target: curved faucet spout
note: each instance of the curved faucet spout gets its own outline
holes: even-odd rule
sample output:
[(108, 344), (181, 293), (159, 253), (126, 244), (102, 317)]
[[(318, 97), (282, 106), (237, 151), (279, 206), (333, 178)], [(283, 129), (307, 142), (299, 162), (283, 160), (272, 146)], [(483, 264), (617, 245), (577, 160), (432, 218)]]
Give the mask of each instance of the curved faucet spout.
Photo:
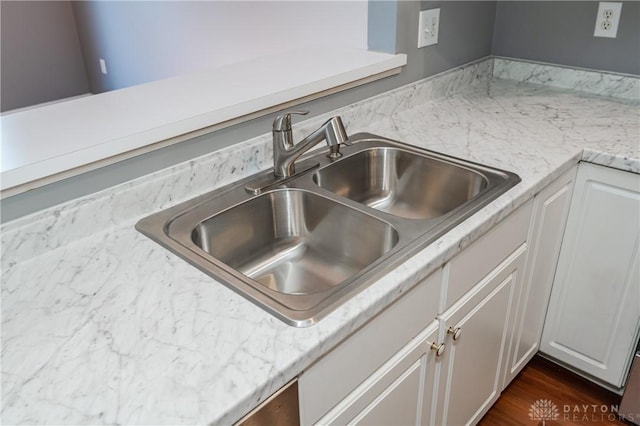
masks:
[(295, 174), (295, 161), (303, 154), (321, 141), (325, 140), (330, 149), (329, 157), (334, 158), (341, 156), (339, 150), (340, 144), (345, 142), (348, 138), (347, 134), (341, 119), (339, 116), (332, 117), (319, 128), (306, 137), (297, 144), (293, 144), (290, 114), (300, 114), (303, 112), (291, 112), (278, 117), (274, 120), (273, 135), (274, 174), (278, 177), (289, 177)]

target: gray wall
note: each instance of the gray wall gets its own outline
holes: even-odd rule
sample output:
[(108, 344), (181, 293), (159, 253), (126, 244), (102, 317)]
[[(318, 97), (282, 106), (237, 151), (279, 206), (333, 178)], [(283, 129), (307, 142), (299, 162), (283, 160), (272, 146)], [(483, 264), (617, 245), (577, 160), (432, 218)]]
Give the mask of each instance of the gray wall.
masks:
[(497, 6), (495, 28), (492, 50), (493, 55), (525, 59), (578, 67), (640, 75), (640, 3), (628, 1), (623, 2), (617, 38), (613, 39), (592, 37), (599, 3), (595, 1), (556, 1), (540, 2), (500, 1)]
[[(311, 110), (311, 116), (318, 115), (489, 55), (495, 12), (495, 2), (444, 2), (390, 1), (385, 5), (396, 9), (396, 22), (389, 21), (387, 14), (382, 14), (380, 21), (369, 22), (369, 30), (384, 34), (378, 42), (395, 45), (397, 52), (408, 53), (408, 64), (400, 74), (313, 101), (300, 107)], [(0, 202), (3, 222), (47, 207), (103, 189), (244, 140), (268, 132), (274, 115), (270, 115), (225, 129), (147, 154), (5, 199)], [(419, 10), (441, 7), (441, 23), (439, 44), (417, 49), (418, 15)], [(396, 27), (396, 32), (387, 30), (390, 25)]]
[(88, 93), (89, 89), (70, 1), (7, 1), (3, 0), (0, 4), (1, 21), (0, 26), (1, 101), (0, 110), (5, 111), (77, 95)]
[[(496, 1), (422, 1), (418, 8), (413, 2), (405, 2), (401, 1), (398, 14), (398, 36), (397, 45), (399, 50), (409, 54), (409, 65), (405, 77), (412, 81), (444, 71), (491, 54), (491, 44), (496, 6)], [(438, 44), (417, 49), (418, 25), (418, 16), (419, 10), (427, 10), (440, 7), (440, 23)]]

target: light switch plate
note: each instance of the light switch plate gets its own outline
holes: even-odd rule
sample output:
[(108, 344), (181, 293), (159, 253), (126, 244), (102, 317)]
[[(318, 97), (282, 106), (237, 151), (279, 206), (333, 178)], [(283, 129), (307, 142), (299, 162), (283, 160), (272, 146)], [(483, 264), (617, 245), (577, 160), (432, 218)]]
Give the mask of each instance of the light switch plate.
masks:
[(622, 6), (622, 2), (599, 2), (599, 5), (594, 32), (594, 37), (616, 38), (621, 11)]
[(422, 11), (419, 13), (419, 23), (418, 48), (423, 47), (439, 43), (438, 42), (439, 22), (440, 8)]

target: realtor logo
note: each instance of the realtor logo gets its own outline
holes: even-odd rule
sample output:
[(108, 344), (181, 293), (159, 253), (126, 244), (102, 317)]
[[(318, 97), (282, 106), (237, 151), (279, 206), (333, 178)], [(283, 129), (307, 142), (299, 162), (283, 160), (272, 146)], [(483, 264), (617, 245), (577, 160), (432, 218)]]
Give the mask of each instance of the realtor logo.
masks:
[(529, 411), (529, 416), (531, 420), (538, 421), (542, 421), (542, 425), (545, 426), (545, 422), (549, 420), (550, 421), (558, 419), (560, 415), (559, 411), (557, 407), (552, 401), (544, 399), (540, 399), (531, 404)]

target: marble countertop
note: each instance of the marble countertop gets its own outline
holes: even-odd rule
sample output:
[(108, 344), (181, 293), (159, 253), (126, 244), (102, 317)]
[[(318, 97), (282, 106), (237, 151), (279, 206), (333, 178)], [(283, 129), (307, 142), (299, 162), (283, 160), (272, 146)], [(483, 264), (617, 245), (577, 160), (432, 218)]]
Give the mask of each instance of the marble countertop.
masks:
[[(640, 174), (640, 108), (637, 103), (504, 80), (489, 81), (491, 70), (481, 64), (468, 75), (470, 84), (461, 84), (436, 95), (432, 86), (418, 85), (368, 101), (369, 108), (348, 107), (340, 111), (351, 133), (365, 131), (519, 173), (522, 182), (313, 326), (300, 329), (287, 326), (134, 230), (137, 219), (179, 201), (174, 195), (181, 181), (192, 181), (213, 157), (194, 161), (155, 176), (2, 227), (2, 424), (230, 424), (258, 404), (496, 223), (581, 159)], [(269, 165), (268, 135), (251, 141), (231, 154), (218, 154), (217, 182), (221, 185)], [(197, 195), (200, 189), (181, 194), (187, 199)], [(459, 81), (462, 72), (442, 77)], [(134, 197), (141, 206), (131, 211)], [(300, 127), (304, 133), (316, 123)], [(234, 162), (241, 153), (246, 158)]]

